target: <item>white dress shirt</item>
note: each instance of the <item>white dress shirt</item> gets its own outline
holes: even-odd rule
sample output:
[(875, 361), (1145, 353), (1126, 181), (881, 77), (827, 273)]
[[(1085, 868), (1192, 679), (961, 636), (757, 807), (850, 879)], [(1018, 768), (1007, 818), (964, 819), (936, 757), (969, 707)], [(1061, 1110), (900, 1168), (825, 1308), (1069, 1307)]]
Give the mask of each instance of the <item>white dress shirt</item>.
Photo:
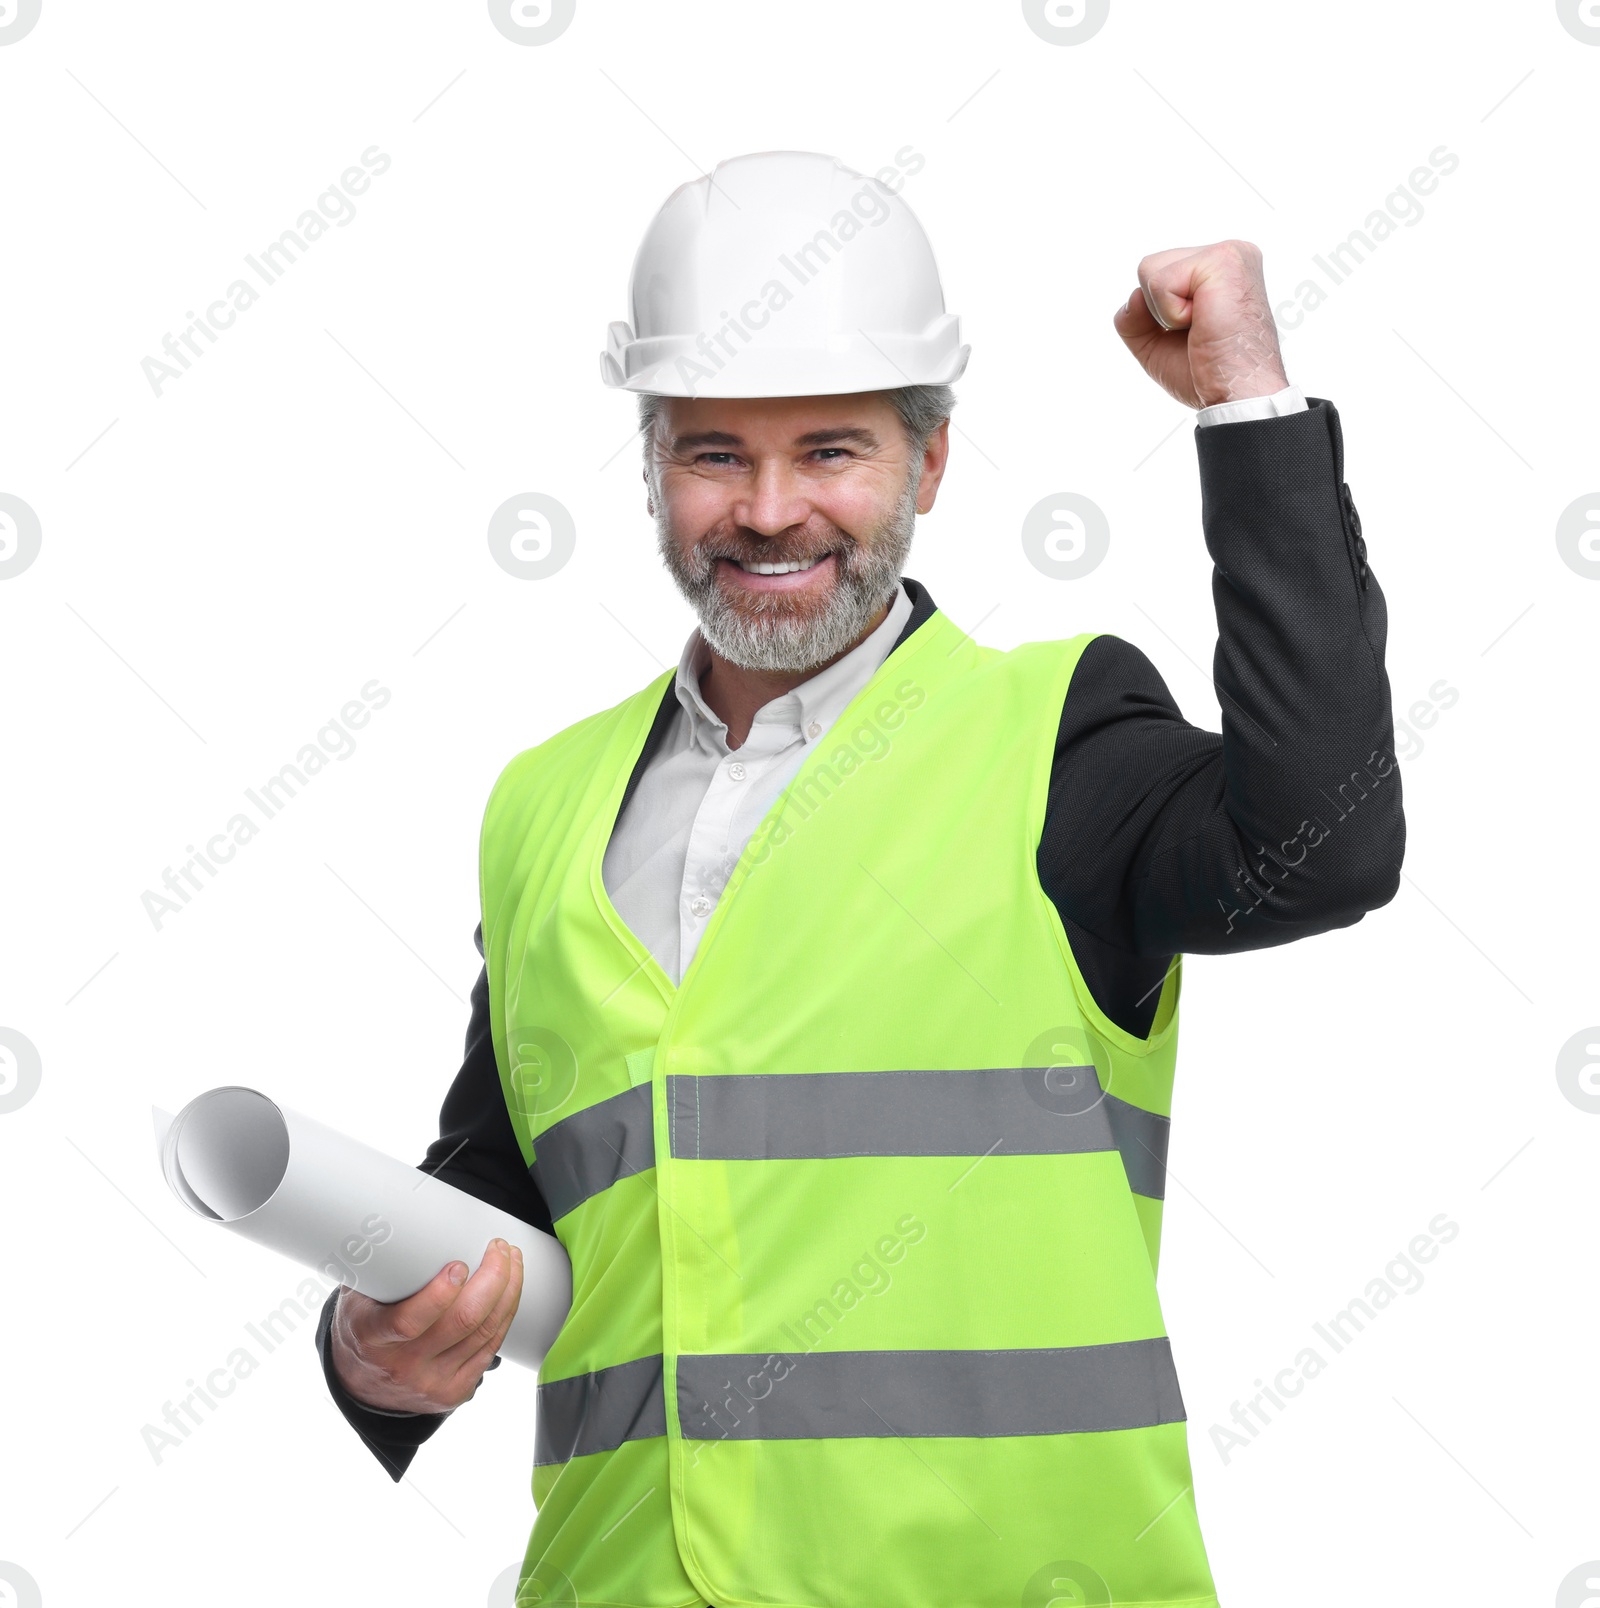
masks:
[[(679, 706), (616, 826), (602, 862), (603, 884), (617, 911), (675, 984), (680, 983), (728, 878), (753, 831), (809, 753), (887, 657), (913, 610), (904, 586), (897, 586), (888, 614), (868, 636), (836, 661), (757, 711), (745, 743), (730, 749), (726, 725), (703, 700), (699, 680), (710, 662), (710, 649), (696, 626), (680, 655), (674, 689)], [(1297, 386), (1269, 395), (1200, 408), (1196, 416), (1199, 426), (1286, 415), (1309, 406)]]

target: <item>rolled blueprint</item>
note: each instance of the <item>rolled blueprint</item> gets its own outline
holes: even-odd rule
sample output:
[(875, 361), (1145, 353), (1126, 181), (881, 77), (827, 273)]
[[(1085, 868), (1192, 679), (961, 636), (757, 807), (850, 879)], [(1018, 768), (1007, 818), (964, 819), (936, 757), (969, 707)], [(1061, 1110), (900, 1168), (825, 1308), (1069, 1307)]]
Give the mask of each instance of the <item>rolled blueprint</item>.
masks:
[(443, 1181), (243, 1087), (225, 1085), (197, 1096), (174, 1117), (153, 1108), (162, 1171), (174, 1193), (193, 1212), (381, 1302), (395, 1302), (416, 1293), (454, 1259), (475, 1271), (491, 1239), (498, 1236), (523, 1249), (524, 1283), (517, 1312), (500, 1350), (504, 1357), (534, 1369), (540, 1365), (571, 1306), (571, 1265), (557, 1238)]

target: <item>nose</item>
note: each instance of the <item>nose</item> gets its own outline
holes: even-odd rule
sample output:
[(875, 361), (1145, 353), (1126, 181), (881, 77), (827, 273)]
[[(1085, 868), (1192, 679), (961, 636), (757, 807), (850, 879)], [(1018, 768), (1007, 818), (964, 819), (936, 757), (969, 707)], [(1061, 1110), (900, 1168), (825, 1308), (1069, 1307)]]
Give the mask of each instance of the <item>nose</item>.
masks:
[(776, 536), (805, 524), (813, 510), (803, 483), (792, 467), (783, 461), (765, 460), (757, 464), (755, 471), (730, 510), (733, 519), (742, 526), (766, 536)]

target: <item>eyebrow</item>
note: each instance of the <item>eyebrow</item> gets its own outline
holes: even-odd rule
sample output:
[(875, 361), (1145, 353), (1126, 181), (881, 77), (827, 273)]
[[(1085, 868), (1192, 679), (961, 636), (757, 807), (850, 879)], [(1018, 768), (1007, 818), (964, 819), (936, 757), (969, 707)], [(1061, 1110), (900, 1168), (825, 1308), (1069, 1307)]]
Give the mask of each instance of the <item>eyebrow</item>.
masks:
[(796, 439), (795, 445), (809, 447), (846, 443), (856, 444), (868, 449), (878, 446), (878, 439), (874, 433), (864, 427), (848, 426), (816, 430)]
[(737, 447), (743, 445), (742, 439), (732, 433), (717, 431), (707, 431), (680, 435), (674, 438), (671, 443), (672, 452), (679, 453), (702, 447)]
[[(879, 446), (879, 440), (871, 430), (859, 426), (841, 426), (815, 430), (796, 438), (793, 446), (811, 448), (829, 445), (855, 444), (869, 451)], [(738, 448), (744, 445), (742, 438), (726, 431), (708, 431), (681, 435), (672, 439), (671, 449), (675, 454), (703, 448)]]

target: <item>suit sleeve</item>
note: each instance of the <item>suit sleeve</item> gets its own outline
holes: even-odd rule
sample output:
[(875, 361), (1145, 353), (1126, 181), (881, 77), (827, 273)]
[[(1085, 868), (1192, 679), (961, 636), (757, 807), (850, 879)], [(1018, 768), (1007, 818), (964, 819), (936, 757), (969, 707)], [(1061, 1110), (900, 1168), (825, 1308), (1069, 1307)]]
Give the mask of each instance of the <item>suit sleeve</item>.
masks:
[[(419, 1168), (553, 1235), (551, 1212), (526, 1167), (506, 1107), (490, 1034), (487, 972), (483, 968), (473, 988), (463, 1063), (441, 1105), (439, 1138), (431, 1144)], [(341, 1413), (395, 1481), (400, 1481), (420, 1445), (437, 1431), (450, 1413), (397, 1413), (368, 1407), (348, 1394), (332, 1368), (329, 1332), (340, 1290), (336, 1288), (325, 1301), (315, 1338), (328, 1388)], [(480, 957), (483, 952), (481, 923), (474, 938)], [(498, 1367), (502, 1359), (497, 1356), (489, 1367)]]
[(1108, 1017), (1139, 1037), (1149, 1032), (1165, 970), (1179, 952), (1221, 954), (1276, 945), (1353, 924), (1395, 895), (1404, 846), (1404, 820), (1385, 665), (1386, 611), (1343, 470), (1342, 430), (1333, 404), (1313, 396), (1306, 410), (1279, 417), (1196, 426), (1204, 537), (1213, 562), (1213, 596), (1218, 634), (1212, 669), (1223, 729), (1216, 734), (1188, 723), (1149, 658), (1121, 638), (1099, 636), (1083, 651), (1063, 711), (1038, 859), (1041, 883), (1058, 908), (1089, 988)]

